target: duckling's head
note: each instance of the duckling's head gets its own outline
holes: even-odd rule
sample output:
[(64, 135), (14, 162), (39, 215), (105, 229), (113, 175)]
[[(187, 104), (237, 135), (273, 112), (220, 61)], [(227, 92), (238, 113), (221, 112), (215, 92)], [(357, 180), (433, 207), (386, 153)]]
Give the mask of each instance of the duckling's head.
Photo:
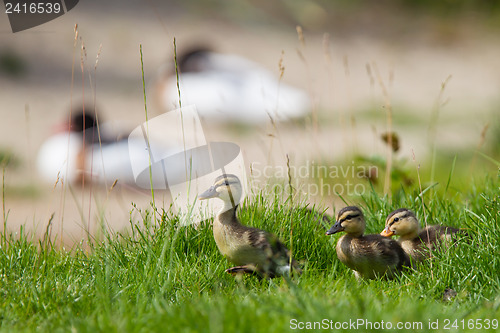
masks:
[(211, 198), (218, 198), (224, 201), (224, 210), (235, 208), (239, 203), (241, 199), (242, 193), (242, 188), (241, 183), (238, 177), (232, 174), (223, 174), (215, 179), (214, 184), (208, 189), (204, 192), (198, 196), (198, 199), (203, 200)]
[(417, 237), (419, 230), (419, 223), (415, 215), (411, 210), (404, 208), (400, 208), (390, 213), (386, 220), (385, 229), (381, 233), (382, 236), (390, 237), (393, 235), (397, 235), (404, 238), (413, 238)]
[(337, 219), (336, 223), (332, 227), (331, 229), (327, 231), (326, 235), (331, 235), (343, 231), (350, 235), (355, 236), (353, 237), (361, 236), (364, 232), (366, 225), (364, 217), (362, 211), (358, 207), (354, 206), (349, 206), (342, 209), (338, 212)]

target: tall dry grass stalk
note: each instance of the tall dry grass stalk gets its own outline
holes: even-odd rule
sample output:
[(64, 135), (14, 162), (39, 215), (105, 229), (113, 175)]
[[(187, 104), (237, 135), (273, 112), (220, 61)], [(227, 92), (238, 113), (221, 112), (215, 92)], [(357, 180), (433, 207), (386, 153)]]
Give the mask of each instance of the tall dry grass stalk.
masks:
[[(82, 95), (82, 99), (83, 123), (83, 127), (84, 129), (86, 125), (85, 122), (86, 109), (85, 96), (85, 72), (84, 65), (87, 59), (87, 57), (86, 48), (83, 40), (80, 35), (80, 63), (81, 77)], [(86, 133), (86, 131), (83, 131), (82, 148), (82, 150), (85, 149)], [(81, 177), (81, 186), (83, 190), (85, 187), (85, 177)], [(82, 195), (82, 208), (84, 205), (84, 198)]]
[(330, 40), (330, 36), (328, 33), (324, 33), (323, 36), (322, 42), (324, 59), (325, 60), (325, 64), (328, 81), (328, 86), (329, 84), (328, 90), (332, 93), (328, 96), (332, 99), (333, 93), (335, 90), (335, 86), (332, 78), (334, 74), (333, 69)]
[[(78, 30), (78, 24), (74, 24), (74, 29), (73, 51), (72, 64), (71, 76), (70, 89), (70, 109), (68, 121), (68, 124), (71, 125), (72, 114), (73, 108), (73, 95), (75, 75), (76, 51), (79, 33)], [(60, 180), (61, 182), (61, 189), (62, 187), (60, 202), (60, 211), (59, 236), (60, 234), (59, 243), (59, 247), (62, 248), (63, 246), (63, 241), (62, 237), (64, 228), (64, 217), (66, 202), (66, 193), (68, 184), (66, 184), (66, 180), (62, 180), (58, 178), (54, 186), (54, 190)], [(66, 156), (69, 156), (69, 145), (70, 147), (69, 136), (68, 138)], [(66, 175), (68, 174), (69, 168), (68, 162), (66, 165)]]
[[(424, 224), (427, 229), (428, 226), (427, 219), (427, 215), (425, 210), (424, 193), (422, 187), (422, 185), (420, 175), (420, 163), (417, 163), (414, 151), (412, 148), (412, 159), (415, 164), (416, 168), (417, 177), (419, 188), (419, 196), (421, 200), (422, 210), (424, 217)], [(433, 265), (432, 260), (429, 260), (430, 264), (431, 278), (432, 280), (434, 278), (433, 269)], [(432, 258), (432, 254), (430, 250), (429, 253), (429, 258)], [(427, 237), (429, 240), (429, 230), (427, 230)]]
[[(343, 57), (344, 76), (345, 76), (347, 91), (347, 104), (349, 121), (349, 125), (351, 132), (351, 146), (355, 153), (358, 148), (357, 144), (356, 125), (355, 118), (353, 114), (352, 95), (351, 75), (350, 74), (349, 58), (346, 54)], [(345, 125), (345, 112), (342, 112), (342, 116), (344, 119), (342, 119), (341, 126), (347, 129)]]
[[(82, 78), (82, 100), (83, 122), (83, 128), (86, 128), (85, 119), (86, 114), (85, 89), (85, 65), (87, 65), (87, 70), (90, 79), (91, 72), (88, 68), (87, 55), (87, 50), (83, 39), (80, 35), (81, 50), (80, 57), (80, 66)], [(92, 188), (93, 167), (92, 169), (93, 157), (93, 143), (91, 146), (91, 168), (89, 173), (90, 177), (89, 186), (88, 211), (88, 214), (86, 218), (86, 228), (87, 240), (90, 245), (91, 237), (91, 232), (90, 234), (91, 226), (92, 202), (92, 197), (93, 193)], [(85, 168), (82, 170), (81, 183), (82, 194), (81, 199), (81, 206), (83, 210), (85, 207), (85, 198), (84, 193), (86, 181), (85, 180), (86, 176), (86, 172)], [(82, 146), (82, 151), (85, 155), (86, 147), (86, 139), (87, 131), (83, 131)], [(85, 216), (82, 211), (82, 219), (85, 224)], [(92, 137), (91, 143), (95, 139)], [(94, 131), (91, 132), (94, 137)]]
[[(97, 98), (96, 94), (97, 90), (97, 67), (99, 59), (102, 49), (102, 44), (101, 42), (96, 56), (96, 60), (94, 66), (94, 79), (93, 81), (89, 69), (89, 79), (93, 101), (94, 116), (96, 120), (97, 133), (97, 137), (100, 150), (101, 157), (101, 161), (105, 160), (104, 159), (102, 151), (102, 145), (100, 129), (100, 122), (97, 110), (96, 100)], [(105, 174), (105, 169), (103, 166), (103, 177), (106, 189), (108, 186)], [(93, 151), (92, 152), (92, 160), (93, 158)], [(91, 148), (93, 149), (93, 144)], [(90, 164), (93, 165), (93, 163)]]
[(432, 156), (431, 163), (431, 171), (430, 182), (434, 183), (435, 174), (436, 156), (436, 142), (437, 126), (439, 115), (441, 108), (446, 105), (449, 101), (449, 99), (443, 100), (445, 89), (448, 83), (452, 77), (450, 74), (441, 84), (440, 91), (435, 101), (432, 112), (428, 130), (428, 139), (431, 146), (431, 152)]
[[(367, 76), (368, 76), (370, 87), (370, 100), (371, 108), (375, 110), (376, 109), (378, 108), (375, 97), (375, 86), (376, 80), (374, 76), (373, 71), (369, 62), (367, 62), (365, 66)], [(374, 151), (378, 151), (378, 143), (379, 145), (381, 135), (379, 134), (376, 126), (372, 124), (371, 128), (373, 135), (373, 147)]]
[(278, 121), (276, 121), (278, 116), (279, 104), (279, 96), (281, 84), (283, 78), (285, 73), (284, 58), (285, 53), (282, 49), (280, 58), (278, 62), (278, 67), (279, 73), (277, 93), (276, 104), (274, 115), (266, 110), (266, 112), (269, 118), (271, 126), (271, 132), (267, 134), (270, 139), (270, 146), (268, 152), (268, 158), (269, 164), (274, 164), (274, 160), (272, 159), (273, 151), (273, 145), (275, 140), (277, 140), (280, 148), (281, 154), (286, 155), (282, 139), (278, 125)]
[[(179, 69), (177, 57), (177, 50), (176, 39), (174, 36), (173, 41), (174, 62), (176, 77), (176, 83), (179, 101), (179, 106), (181, 118), (182, 136), (184, 156), (186, 176), (186, 180), (191, 178), (188, 178), (188, 170), (191, 168), (188, 168), (187, 154), (186, 147), (186, 143), (184, 125), (184, 120), (182, 108), (181, 93), (179, 75)], [(189, 189), (188, 191), (188, 198), (189, 196)]]
[(384, 99), (384, 106), (386, 110), (386, 122), (388, 136), (387, 149), (387, 157), (385, 174), (384, 187), (384, 195), (391, 196), (391, 180), (393, 153), (392, 130), (393, 124), (393, 120), (391, 100), (388, 91), (380, 74), (377, 64), (374, 61), (372, 64), (376, 77), (381, 88)]
[[(92, 136), (90, 150), (91, 157), (90, 158), (90, 175), (89, 190), (88, 205), (87, 228), (88, 235), (90, 235), (90, 227), (92, 211), (92, 200), (94, 195), (94, 200), (98, 208), (100, 202), (95, 197), (93, 191), (93, 184), (92, 180), (93, 174), (95, 140), (95, 136), (97, 133), (97, 139), (99, 146), (101, 161), (103, 164), (104, 159), (102, 151), (102, 147), (99, 118), (97, 111), (96, 99), (97, 85), (97, 67), (102, 48), (102, 42), (100, 45), (96, 56), (96, 60), (93, 68), (94, 80), (92, 77), (92, 72), (87, 61), (87, 53), (82, 39), (82, 48), (84, 52), (86, 69), (87, 70), (94, 113), (94, 117), (96, 121), (96, 128), (92, 127)], [(104, 164), (103, 166), (103, 175), (105, 187), (108, 187), (106, 178)], [(85, 140), (84, 138), (83, 146), (84, 152), (85, 150)], [(83, 183), (85, 175), (81, 178)], [(85, 115), (85, 104), (83, 108)], [(84, 120), (84, 128), (85, 126), (85, 118)], [(84, 90), (83, 86), (81, 90)], [(84, 135), (85, 137), (85, 130)], [(83, 201), (83, 194), (82, 199)]]
[(483, 128), (481, 132), (479, 141), (473, 156), (472, 159), (469, 169), (470, 170), (470, 174), (472, 174), (474, 170), (477, 157), (477, 156), (484, 144), (486, 140), (486, 136), (490, 125), (489, 123), (486, 123)]
[(315, 100), (315, 95), (313, 91), (310, 67), (304, 54), (306, 46), (306, 43), (302, 27), (300, 25), (296, 25), (296, 30), (300, 45), (297, 49), (297, 53), (301, 61), (303, 62), (306, 69), (307, 77), (307, 83), (312, 105), (311, 110), (312, 120), (313, 132), (317, 137), (318, 129), (318, 116), (317, 111), (318, 113), (317, 106)]
[(31, 129), (31, 121), (30, 108), (28, 103), (26, 103), (25, 106), (25, 115), (26, 129), (26, 133), (28, 160), (28, 167), (30, 174), (30, 182), (34, 184), (34, 162), (32, 157), (33, 155), (31, 149), (32, 151)]
[[(174, 63), (176, 78), (176, 83), (179, 101), (179, 106), (181, 123), (182, 137), (184, 157), (185, 171), (185, 176), (188, 181), (187, 198), (189, 198), (191, 192), (192, 164), (192, 160), (188, 161), (186, 142), (184, 122), (184, 114), (182, 108), (180, 83), (179, 74), (179, 66), (177, 56), (177, 48), (176, 39), (174, 36), (173, 41)], [(195, 202), (192, 204), (188, 202), (188, 213), (182, 215), (184, 219), (188, 219), (192, 212), (193, 211)], [(212, 171), (214, 168), (214, 164), (212, 158), (212, 153), (210, 148), (210, 144), (207, 145), (209, 152)], [(182, 223), (187, 225), (187, 221), (183, 220)]]
[[(328, 83), (328, 96), (330, 100), (332, 107), (331, 113), (336, 113), (333, 107), (335, 101), (336, 91), (336, 87), (334, 83), (334, 79), (335, 73), (333, 64), (330, 37), (329, 33), (324, 33), (322, 41), (323, 47), (323, 52)], [(345, 118), (345, 109), (342, 107), (340, 107), (338, 113), (338, 119), (340, 127), (342, 147), (348, 147), (347, 138), (347, 131), (344, 120)], [(348, 150), (349, 149), (344, 149), (345, 153), (345, 159), (349, 158), (347, 154)]]

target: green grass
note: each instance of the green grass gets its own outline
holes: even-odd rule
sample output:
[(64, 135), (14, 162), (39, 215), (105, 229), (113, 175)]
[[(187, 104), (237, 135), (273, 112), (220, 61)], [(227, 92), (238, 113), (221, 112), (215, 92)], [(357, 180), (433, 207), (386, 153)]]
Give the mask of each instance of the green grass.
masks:
[[(108, 235), (103, 242), (96, 243), (85, 251), (81, 245), (67, 251), (57, 249), (47, 242), (33, 243), (22, 229), (16, 234), (0, 234), (0, 332), (149, 332), (153, 331), (166, 332), (276, 332), (289, 331), (291, 323), (322, 321), (344, 322), (366, 320), (373, 324), (382, 322), (422, 322), (422, 328), (412, 330), (418, 332), (452, 332), (475, 331), (468, 329), (469, 320), (500, 318), (500, 202), (499, 177), (472, 184), (468, 192), (454, 193), (426, 190), (423, 205), (417, 192), (401, 191), (390, 200), (375, 193), (367, 193), (359, 203), (366, 213), (368, 233), (381, 232), (386, 214), (395, 208), (403, 206), (413, 209), (423, 221), (424, 212), (429, 223), (439, 223), (465, 228), (470, 236), (416, 269), (402, 274), (395, 280), (356, 281), (351, 271), (337, 260), (334, 247), (337, 237), (327, 237), (317, 215), (301, 208), (290, 209), (288, 202), (258, 194), (244, 204), (238, 215), (244, 223), (274, 232), (290, 247), (291, 220), (293, 220), (293, 254), (305, 267), (304, 274), (289, 281), (280, 278), (269, 281), (249, 276), (234, 278), (223, 271), (231, 265), (218, 253), (209, 222), (197, 227), (179, 227), (177, 219), (167, 212), (157, 210), (159, 225), (155, 226), (151, 211), (140, 211), (141, 219), (131, 222), (129, 233)], [(452, 302), (444, 302), (441, 297), (446, 288), (453, 288), (458, 294)], [(445, 320), (457, 321), (458, 326), (465, 324), (465, 329), (444, 330)], [(379, 330), (361, 325), (357, 330), (347, 329), (339, 331), (375, 332)], [(429, 321), (440, 325), (438, 330), (429, 330)]]

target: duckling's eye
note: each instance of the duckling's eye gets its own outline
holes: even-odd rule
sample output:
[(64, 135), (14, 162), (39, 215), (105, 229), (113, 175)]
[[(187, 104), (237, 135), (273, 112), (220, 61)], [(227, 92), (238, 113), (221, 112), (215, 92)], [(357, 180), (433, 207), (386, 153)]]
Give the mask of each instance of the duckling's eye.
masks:
[(399, 221), (399, 217), (396, 217), (396, 219), (395, 217), (393, 221), (395, 222)]

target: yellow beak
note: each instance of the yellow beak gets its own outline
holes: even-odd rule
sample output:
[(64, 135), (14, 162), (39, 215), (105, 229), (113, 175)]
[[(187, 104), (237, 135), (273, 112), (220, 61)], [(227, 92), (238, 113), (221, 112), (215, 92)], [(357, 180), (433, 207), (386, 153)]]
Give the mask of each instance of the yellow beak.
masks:
[(387, 227), (379, 234), (386, 237), (390, 237), (395, 233), (393, 232), (388, 228), (390, 227)]

